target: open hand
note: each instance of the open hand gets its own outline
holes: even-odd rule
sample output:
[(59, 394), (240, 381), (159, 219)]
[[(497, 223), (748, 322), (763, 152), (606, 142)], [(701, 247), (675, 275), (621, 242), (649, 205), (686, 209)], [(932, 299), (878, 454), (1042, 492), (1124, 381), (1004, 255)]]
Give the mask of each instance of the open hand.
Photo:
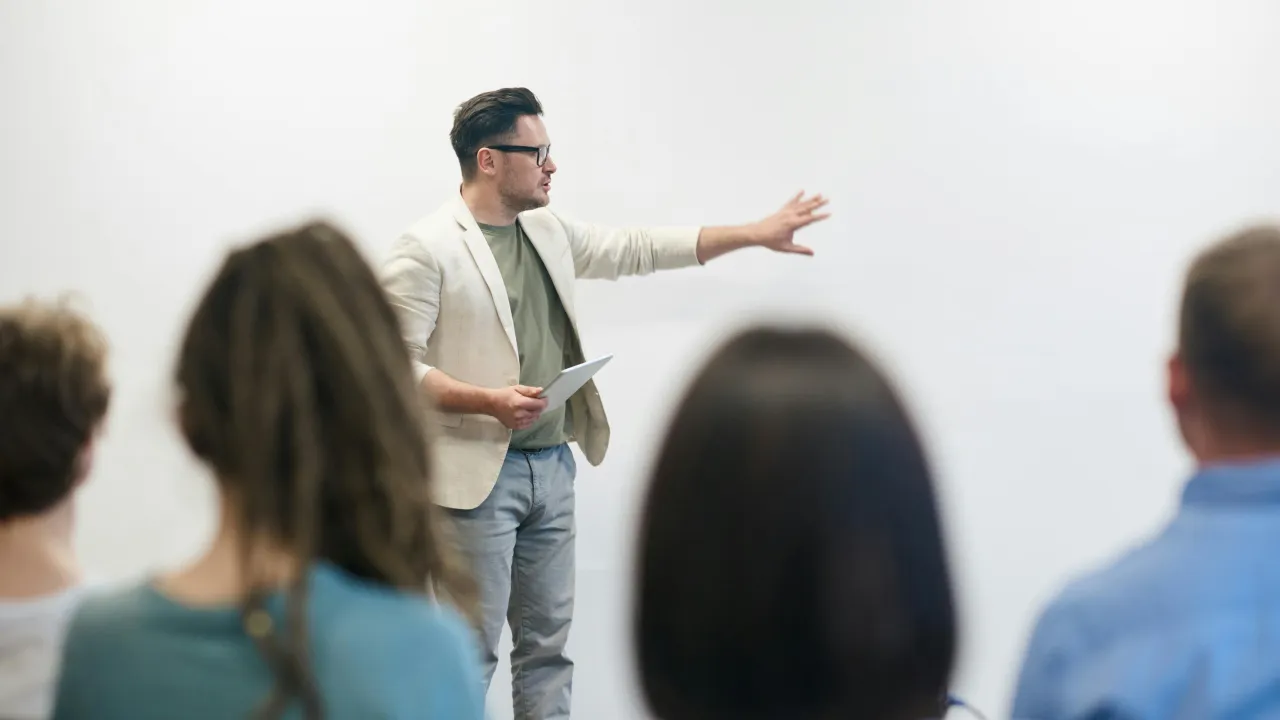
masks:
[(537, 397), (543, 389), (521, 385), (515, 385), (494, 390), (491, 402), (492, 409), (491, 414), (511, 430), (523, 430), (532, 425), (540, 416), (547, 406), (547, 401)]
[(756, 237), (758, 244), (778, 252), (800, 254), (812, 256), (814, 251), (808, 247), (796, 244), (793, 239), (796, 231), (811, 224), (828, 218), (830, 214), (814, 212), (827, 205), (828, 201), (821, 194), (806, 199), (802, 190), (774, 214), (756, 223)]

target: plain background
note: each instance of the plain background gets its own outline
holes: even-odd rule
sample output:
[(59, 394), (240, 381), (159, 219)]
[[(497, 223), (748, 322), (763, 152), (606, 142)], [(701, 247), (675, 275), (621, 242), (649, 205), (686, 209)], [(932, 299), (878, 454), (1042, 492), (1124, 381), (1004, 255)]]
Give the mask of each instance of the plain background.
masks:
[[(644, 718), (631, 674), (628, 614), (637, 501), (664, 422), (690, 373), (724, 333), (756, 318), (834, 323), (870, 344), (902, 384), (927, 434), (941, 480), (963, 611), (964, 645), (956, 688), (995, 718), (1003, 715), (1025, 639), (1039, 606), (1065, 581), (1153, 531), (1170, 512), (1189, 466), (1163, 402), (1162, 368), (1171, 344), (1179, 278), (1192, 252), (1224, 232), (1280, 211), (1280, 5), (1268, 0), (802, 0), (780, 4), (719, 0), (489, 2), (189, 0), (0, 1), (0, 301), (73, 290), (112, 336), (118, 392), (96, 474), (82, 496), (79, 541), (88, 565), (106, 577), (125, 578), (188, 558), (202, 547), (213, 521), (207, 482), (178, 442), (170, 424), (172, 359), (186, 315), (227, 245), (318, 213), (356, 232), (376, 263), (399, 232), (455, 191), (459, 176), (446, 139), (452, 110), (463, 98), (498, 86), (524, 84), (541, 94), (559, 169), (554, 207), (592, 221), (619, 224), (738, 223), (764, 217), (800, 189), (830, 195), (834, 217), (800, 237), (818, 251), (812, 259), (748, 250), (699, 269), (581, 288), (580, 311), (588, 354), (616, 354), (598, 380), (615, 426), (611, 455), (599, 469), (580, 463), (578, 614), (570, 648), (577, 661), (575, 717)], [(494, 680), (492, 717), (510, 718), (506, 669)]]

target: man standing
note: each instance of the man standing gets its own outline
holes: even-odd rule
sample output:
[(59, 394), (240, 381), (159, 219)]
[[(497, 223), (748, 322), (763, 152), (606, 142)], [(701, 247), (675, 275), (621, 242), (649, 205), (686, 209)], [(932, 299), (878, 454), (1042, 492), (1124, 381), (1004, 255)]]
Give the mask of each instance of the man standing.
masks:
[(546, 209), (555, 166), (539, 100), (526, 88), (509, 88), (483, 93), (463, 103), (455, 113), (451, 139), (464, 179), (459, 193), (396, 240), (383, 272), (384, 283), (401, 323), (422, 390), (434, 400), (442, 427), (436, 443), (440, 471), (437, 502), (451, 511), (478, 582), (483, 612), (481, 635), (486, 687), (493, 676), (504, 616), (513, 632), (512, 674), (515, 717), (521, 720), (569, 718), (573, 663), (565, 654), (574, 602), (574, 457), (567, 443), (574, 442), (593, 466), (604, 460), (610, 429), (596, 385), (590, 381), (564, 405), (549, 409), (538, 387), (585, 357), (577, 332), (574, 293), (575, 278), (610, 279), (702, 264), (733, 250), (759, 246), (779, 252), (812, 255), (811, 249), (793, 243), (794, 232), (827, 216), (816, 213), (827, 200), (798, 194), (767, 219), (739, 227), (609, 229), (578, 223)]

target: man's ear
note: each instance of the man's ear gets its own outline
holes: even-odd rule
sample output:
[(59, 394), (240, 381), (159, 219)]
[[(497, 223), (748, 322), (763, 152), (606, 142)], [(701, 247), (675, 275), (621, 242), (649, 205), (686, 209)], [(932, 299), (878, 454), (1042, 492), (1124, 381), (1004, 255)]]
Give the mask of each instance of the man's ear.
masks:
[(78, 489), (87, 479), (91, 473), (93, 468), (98, 438), (100, 430), (95, 430), (85, 442), (77, 456), (74, 467), (73, 488)]
[(1180, 413), (1188, 409), (1191, 403), (1192, 393), (1191, 383), (1188, 371), (1180, 353), (1176, 352), (1167, 361), (1167, 399), (1176, 411)]
[(188, 428), (186, 420), (185, 403), (181, 399), (174, 403), (171, 409), (171, 419), (180, 435), (186, 436)]
[(477, 167), (480, 172), (486, 174), (493, 174), (496, 170), (496, 161), (494, 152), (487, 148), (482, 148), (477, 151), (476, 158)]

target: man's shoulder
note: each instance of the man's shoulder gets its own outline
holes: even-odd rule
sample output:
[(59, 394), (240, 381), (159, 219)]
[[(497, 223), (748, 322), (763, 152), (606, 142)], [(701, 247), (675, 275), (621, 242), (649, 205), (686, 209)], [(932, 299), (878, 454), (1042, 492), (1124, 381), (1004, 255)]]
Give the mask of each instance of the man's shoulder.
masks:
[(422, 243), (430, 243), (445, 239), (461, 236), (464, 230), (455, 218), (452, 205), (447, 202), (436, 209), (412, 222), (402, 233), (402, 238), (410, 238)]
[(1166, 538), (1158, 536), (1134, 545), (1101, 564), (1071, 579), (1045, 609), (1044, 618), (1051, 623), (1065, 623), (1074, 626), (1077, 631), (1092, 635), (1105, 636), (1130, 626), (1144, 624), (1158, 607), (1168, 612), (1169, 600), (1174, 597), (1181, 581), (1176, 554), (1170, 552)]
[(561, 215), (547, 207), (543, 207), (519, 213), (519, 221), (526, 231), (545, 234), (565, 233), (565, 225)]

